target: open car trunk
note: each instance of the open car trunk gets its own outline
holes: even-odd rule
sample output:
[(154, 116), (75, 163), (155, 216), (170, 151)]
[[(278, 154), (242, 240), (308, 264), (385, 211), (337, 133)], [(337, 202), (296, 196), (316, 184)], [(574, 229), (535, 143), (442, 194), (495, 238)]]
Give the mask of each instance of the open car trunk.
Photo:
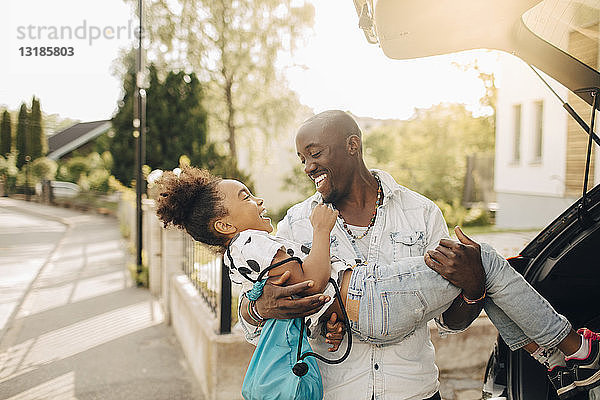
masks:
[[(395, 59), (410, 59), (434, 56), (474, 49), (489, 49), (505, 51), (522, 59), (543, 79), (538, 70), (543, 71), (581, 98), (590, 106), (600, 110), (600, 0), (353, 0), (359, 19), (359, 26), (363, 31), (368, 42), (379, 45), (386, 56)], [(589, 176), (591, 154), (590, 149), (600, 141), (592, 119), (587, 126), (587, 116), (594, 113), (579, 114), (547, 84), (561, 102), (564, 108), (582, 128), (581, 135), (588, 135), (587, 156), (583, 196), (537, 236), (518, 256), (508, 261), (561, 313), (571, 321), (575, 330), (584, 326), (600, 332), (600, 201), (600, 184), (586, 194), (588, 183), (595, 179)], [(557, 395), (547, 378), (544, 367), (522, 351), (510, 352), (500, 337), (487, 368), (484, 389), (484, 398), (494, 397), (515, 400), (535, 400), (556, 399)], [(581, 393), (575, 398), (588, 399), (588, 393)], [(595, 398), (600, 399), (600, 388), (596, 388)]]
[(598, 46), (600, 1), (596, 0), (399, 0), (354, 0), (355, 7), (360, 17), (359, 24), (369, 42), (378, 43), (387, 57), (394, 59), (411, 59), (445, 54), (474, 49), (500, 50), (515, 55), (551, 76), (591, 105), (593, 100), (589, 88), (600, 88), (600, 74), (593, 62), (572, 56), (569, 46), (569, 35), (574, 32)]
[[(520, 256), (510, 259), (510, 263), (555, 307), (558, 312), (566, 316), (576, 329), (584, 326), (595, 331), (600, 331), (600, 305), (598, 298), (600, 291), (600, 184), (588, 193), (592, 206), (589, 212), (590, 222), (586, 225), (581, 223), (578, 213), (578, 207), (581, 200), (573, 205), (537, 236), (522, 252)], [(538, 400), (557, 399), (556, 393), (547, 378), (545, 368), (524, 351), (511, 352), (500, 338), (488, 365), (484, 390), (485, 398), (496, 397), (504, 397), (514, 400)], [(575, 398), (588, 399), (588, 393), (581, 393)], [(600, 400), (600, 388), (596, 388)]]

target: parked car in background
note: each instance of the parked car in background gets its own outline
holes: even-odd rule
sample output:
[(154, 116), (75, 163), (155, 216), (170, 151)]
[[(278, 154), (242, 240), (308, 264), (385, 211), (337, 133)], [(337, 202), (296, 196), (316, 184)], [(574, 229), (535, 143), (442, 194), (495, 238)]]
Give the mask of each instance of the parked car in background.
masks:
[[(52, 189), (52, 196), (55, 198), (72, 198), (77, 196), (81, 192), (81, 188), (76, 184), (71, 182), (61, 181), (50, 181), (50, 185)], [(36, 192), (39, 196), (42, 192), (42, 184), (38, 183), (36, 186)]]
[[(396, 59), (419, 58), (481, 48), (500, 50), (516, 55), (538, 71), (542, 71), (566, 87), (586, 104), (584, 112), (577, 113), (566, 100), (556, 96), (565, 109), (581, 128), (580, 134), (586, 137), (587, 146), (582, 161), (582, 196), (541, 232), (517, 255), (508, 260), (555, 308), (572, 322), (575, 329), (585, 326), (595, 331), (600, 331), (600, 254), (596, 252), (600, 247), (600, 185), (594, 186), (594, 166), (592, 148), (600, 145), (592, 109), (600, 110), (600, 74), (598, 68), (600, 61), (600, 0), (457, 0), (453, 1), (425, 0), (353, 0), (359, 19), (359, 26), (370, 43), (378, 44), (386, 56)], [(556, 394), (548, 380), (544, 368), (523, 351), (511, 352), (499, 337), (487, 367), (483, 392), (485, 399), (538, 400), (557, 399)], [(588, 398), (600, 398), (598, 387)], [(587, 399), (589, 394), (581, 392), (576, 398)]]

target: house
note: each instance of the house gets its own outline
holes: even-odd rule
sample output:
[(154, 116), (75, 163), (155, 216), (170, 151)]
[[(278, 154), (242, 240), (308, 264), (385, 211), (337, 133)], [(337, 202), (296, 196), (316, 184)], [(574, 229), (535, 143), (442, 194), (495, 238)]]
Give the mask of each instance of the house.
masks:
[(95, 139), (102, 135), (111, 133), (111, 120), (102, 120), (98, 121), (78, 123), (60, 132), (48, 137), (48, 152), (47, 157), (51, 159), (56, 160), (67, 157), (75, 151), (85, 154), (90, 151)]
[[(506, 228), (544, 227), (582, 195), (588, 140), (588, 135), (563, 108), (560, 101), (525, 62), (511, 56), (503, 57), (502, 76), (505, 83), (499, 88), (498, 95), (496, 129), (495, 184), (498, 207), (496, 215), (496, 226)], [(560, 39), (564, 42), (553, 44), (582, 60), (597, 70), (599, 63), (598, 43), (574, 29)], [(577, 96), (549, 77), (542, 74), (544, 78), (561, 98), (569, 103), (585, 122), (589, 124), (591, 115), (591, 107)], [(595, 149), (592, 153), (588, 190), (600, 182), (600, 153)], [(586, 29), (597, 32), (598, 23)], [(598, 132), (598, 123), (594, 131)]]

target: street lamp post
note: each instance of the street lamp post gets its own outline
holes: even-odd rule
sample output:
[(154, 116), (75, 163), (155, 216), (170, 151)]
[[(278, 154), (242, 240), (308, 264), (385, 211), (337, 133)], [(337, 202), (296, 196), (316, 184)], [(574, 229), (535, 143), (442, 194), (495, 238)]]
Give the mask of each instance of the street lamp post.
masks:
[(134, 104), (133, 135), (136, 140), (136, 265), (136, 269), (138, 276), (142, 271), (142, 219), (143, 215), (142, 206), (142, 195), (145, 189), (145, 185), (142, 168), (145, 162), (145, 104), (146, 94), (143, 88), (143, 27), (143, 0), (139, 0), (138, 5), (139, 24), (138, 39), (138, 47), (136, 65), (136, 84), (134, 98)]
[(25, 193), (26, 201), (30, 201), (29, 180), (30, 169), (30, 165), (31, 157), (28, 155), (24, 157), (26, 162), (25, 167), (26, 167), (25, 174)]

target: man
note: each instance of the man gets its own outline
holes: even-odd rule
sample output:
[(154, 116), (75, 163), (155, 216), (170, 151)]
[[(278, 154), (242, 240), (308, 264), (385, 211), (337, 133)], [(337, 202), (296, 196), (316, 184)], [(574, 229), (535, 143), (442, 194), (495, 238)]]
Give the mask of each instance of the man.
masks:
[[(313, 207), (321, 201), (332, 204), (339, 212), (340, 217), (331, 234), (331, 253), (343, 259), (358, 259), (377, 264), (389, 264), (403, 257), (424, 255), (427, 250), (433, 250), (441, 239), (449, 235), (441, 212), (432, 201), (397, 184), (390, 175), (382, 171), (368, 170), (362, 157), (361, 133), (355, 121), (346, 113), (334, 110), (321, 113), (306, 121), (300, 128), (296, 137), (296, 150), (306, 173), (315, 183), (317, 193), (303, 202), (292, 207), (278, 226), (277, 235), (302, 243), (310, 244), (312, 240), (312, 229), (308, 218)], [(349, 357), (344, 363), (337, 365), (320, 364), (326, 399), (358, 399), (362, 400), (405, 399), (439, 399), (438, 371), (434, 361), (434, 351), (426, 323), (416, 323), (413, 332), (400, 343), (389, 345), (373, 345), (355, 340)], [(266, 284), (263, 294), (255, 304), (259, 314), (265, 318), (291, 318), (309, 314), (319, 309), (327, 299), (317, 295), (294, 300), (289, 296), (299, 293), (306, 287), (306, 282), (284, 288)], [(484, 277), (480, 265), (468, 261), (461, 270), (442, 269), (429, 259), (428, 264), (461, 289), (467, 298), (477, 299), (484, 293)], [(461, 330), (468, 326), (481, 310), (481, 303), (468, 304), (458, 297), (437, 324), (445, 331)], [(317, 333), (311, 343), (315, 351), (325, 354), (327, 350), (326, 340)], [(260, 331), (243, 323), (250, 340), (256, 339)], [(409, 318), (418, 309), (407, 307), (403, 319)], [(455, 256), (463, 259), (466, 255), (458, 247)], [(333, 318), (328, 325), (331, 333), (336, 327)]]

